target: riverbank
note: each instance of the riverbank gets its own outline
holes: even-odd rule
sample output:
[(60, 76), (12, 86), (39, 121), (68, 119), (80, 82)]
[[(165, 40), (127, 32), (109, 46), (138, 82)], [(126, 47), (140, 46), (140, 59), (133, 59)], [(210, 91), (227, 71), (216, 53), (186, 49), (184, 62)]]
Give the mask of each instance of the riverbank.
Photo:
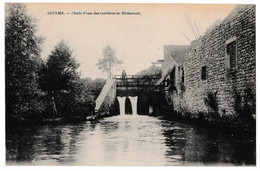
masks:
[[(195, 125), (201, 128), (202, 129), (209, 129), (213, 131), (219, 131), (229, 133), (247, 133), (251, 134), (255, 136), (256, 134), (256, 121), (254, 118), (242, 119), (237, 119), (223, 118), (225, 117), (219, 118), (221, 117), (215, 118), (204, 118), (200, 117), (200, 118), (193, 117), (192, 118), (190, 114), (183, 115), (179, 113), (171, 112), (173, 113), (168, 113), (165, 115), (159, 115), (157, 116), (161, 116), (165, 119), (173, 121), (183, 122), (187, 124)], [(38, 125), (49, 125), (47, 124), (55, 125), (75, 123), (81, 123), (79, 122), (89, 121), (94, 122), (100, 119), (108, 117), (115, 116), (115, 115), (109, 113), (106, 113), (102, 114), (96, 114), (92, 116), (94, 117), (82, 117), (66, 118), (44, 119), (21, 120), (13, 120), (8, 122), (6, 119), (6, 128), (18, 127)]]
[(209, 129), (213, 131), (219, 131), (229, 133), (247, 133), (251, 134), (255, 136), (256, 134), (256, 121), (253, 117), (251, 118), (238, 118), (218, 117), (207, 118), (203, 117), (191, 117), (191, 114), (184, 114), (174, 112), (163, 116), (166, 119), (172, 120), (174, 121), (175, 120), (191, 124), (194, 124), (203, 129)]
[(108, 117), (114, 116), (114, 115), (109, 113), (101, 114), (97, 114), (96, 112), (96, 114), (90, 117), (82, 117), (64, 118), (36, 118), (28, 120), (22, 119), (6, 119), (6, 128), (16, 128), (29, 126), (44, 125), (58, 125), (67, 124), (80, 123), (86, 121), (90, 121), (94, 122), (98, 120), (103, 118)]
[(6, 120), (6, 128), (14, 128), (30, 126), (43, 125), (47, 125), (51, 124), (52, 125), (56, 125), (72, 123), (82, 122), (86, 120), (85, 118), (57, 118), (53, 119), (43, 119), (25, 120)]

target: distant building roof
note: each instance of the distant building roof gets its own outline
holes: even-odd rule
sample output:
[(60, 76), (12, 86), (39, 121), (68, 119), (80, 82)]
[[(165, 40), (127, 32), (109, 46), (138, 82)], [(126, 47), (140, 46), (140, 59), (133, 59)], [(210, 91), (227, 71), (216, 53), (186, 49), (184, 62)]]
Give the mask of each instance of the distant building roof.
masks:
[(189, 49), (190, 45), (164, 45), (164, 59), (166, 59), (169, 54), (178, 64), (182, 65), (185, 59), (188, 54)]

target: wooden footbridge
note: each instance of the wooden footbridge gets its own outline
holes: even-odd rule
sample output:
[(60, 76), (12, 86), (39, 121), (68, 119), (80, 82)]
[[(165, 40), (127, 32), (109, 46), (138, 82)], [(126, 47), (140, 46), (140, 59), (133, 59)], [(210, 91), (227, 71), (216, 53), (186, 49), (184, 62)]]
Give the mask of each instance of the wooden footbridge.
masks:
[[(157, 77), (146, 76), (134, 75), (128, 75), (124, 76), (120, 75), (116, 75), (111, 79), (107, 80), (107, 81), (98, 97), (95, 102), (96, 102), (96, 106), (95, 110), (98, 111), (103, 103), (107, 103), (110, 101), (114, 101), (112, 100), (107, 100), (110, 99), (114, 99), (118, 96), (122, 97), (137, 96), (147, 96), (148, 98), (148, 94), (153, 94), (153, 92), (159, 92), (167, 87), (167, 84), (163, 83), (164, 84), (157, 84), (159, 83), (161, 78)], [(112, 104), (107, 105), (111, 107)]]
[(114, 78), (116, 81), (116, 85), (118, 89), (124, 88), (124, 90), (133, 89), (138, 90), (149, 89), (153, 89), (159, 87), (156, 84), (160, 78), (156, 77), (143, 76), (135, 75), (127, 75), (124, 77), (121, 75), (115, 75)]

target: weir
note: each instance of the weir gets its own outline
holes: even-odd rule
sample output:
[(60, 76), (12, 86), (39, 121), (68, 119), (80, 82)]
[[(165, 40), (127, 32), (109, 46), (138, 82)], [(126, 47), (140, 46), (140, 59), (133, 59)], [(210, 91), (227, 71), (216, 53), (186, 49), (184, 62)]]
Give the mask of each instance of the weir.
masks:
[(132, 112), (133, 115), (137, 115), (137, 98), (139, 97), (135, 96), (133, 97), (129, 96), (130, 102), (131, 102)]
[(119, 103), (120, 115), (125, 115), (125, 103), (126, 97), (117, 97)]
[[(138, 75), (127, 75), (123, 78), (120, 74), (119, 76), (116, 76), (112, 79), (108, 79), (102, 90), (99, 95), (95, 101), (96, 106), (95, 107), (95, 112), (97, 115), (104, 116), (109, 115), (107, 114), (113, 115), (113, 113), (110, 113), (111, 110), (116, 98), (118, 99), (120, 115), (124, 115), (126, 114), (126, 110), (128, 110), (128, 106), (126, 106), (126, 98), (129, 97), (129, 100), (131, 105), (132, 113), (133, 115), (137, 115), (137, 104), (138, 96), (140, 99), (140, 104), (142, 104), (140, 109), (139, 110), (140, 114), (148, 114), (148, 111), (146, 110), (148, 92), (154, 92), (159, 91), (163, 88), (161, 86), (155, 85), (157, 81), (158, 83), (159, 78), (154, 77), (141, 77)], [(147, 96), (147, 97), (143, 98), (145, 96)], [(128, 105), (128, 100), (127, 103)]]
[[(132, 113), (133, 115), (137, 115), (137, 101), (138, 97), (136, 96), (132, 96), (134, 97), (129, 96), (128, 99), (129, 97), (132, 109)], [(120, 115), (125, 115), (125, 105), (126, 97), (117, 97), (119, 103)]]

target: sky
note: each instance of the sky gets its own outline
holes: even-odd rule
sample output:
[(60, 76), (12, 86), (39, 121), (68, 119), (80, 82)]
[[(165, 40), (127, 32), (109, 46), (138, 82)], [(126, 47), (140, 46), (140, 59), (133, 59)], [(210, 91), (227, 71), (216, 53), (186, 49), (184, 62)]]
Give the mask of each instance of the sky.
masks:
[[(199, 32), (202, 36), (206, 29), (218, 19), (223, 19), (231, 12), (235, 5), (205, 5), (163, 4), (94, 4), (72, 3), (68, 4), (56, 3), (26, 3), (28, 13), (38, 20), (37, 25), (38, 30), (37, 35), (41, 36), (45, 39), (42, 48), (41, 58), (46, 59), (55, 46), (62, 40), (68, 43), (73, 51), (73, 55), (80, 64), (79, 70), (82, 78), (86, 77), (97, 78), (106, 78), (106, 73), (102, 73), (95, 64), (98, 62), (98, 59), (103, 57), (102, 50), (107, 44), (116, 50), (117, 59), (123, 61), (123, 65), (114, 72), (114, 74), (120, 74), (124, 68), (128, 75), (135, 74), (142, 70), (147, 68), (152, 65), (151, 63), (163, 58), (163, 45), (186, 45), (191, 43), (181, 32), (182, 32), (191, 40), (195, 39), (189, 26), (187, 20), (187, 15), (193, 24), (196, 23)], [(119, 12), (121, 15), (84, 15), (84, 12)], [(129, 12), (140, 12), (140, 15), (122, 15), (122, 11)], [(47, 14), (53, 11), (62, 11), (66, 15), (55, 15)], [(73, 15), (73, 12), (81, 13), (81, 15)]]

